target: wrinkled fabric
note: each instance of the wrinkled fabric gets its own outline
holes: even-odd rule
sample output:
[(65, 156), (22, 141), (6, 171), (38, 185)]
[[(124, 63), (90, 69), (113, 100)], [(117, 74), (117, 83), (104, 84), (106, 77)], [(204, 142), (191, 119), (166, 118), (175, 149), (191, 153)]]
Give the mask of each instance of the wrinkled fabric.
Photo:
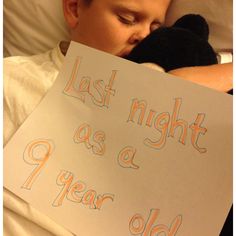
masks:
[[(43, 54), (27, 57), (18, 56), (5, 58), (3, 63), (4, 73), (3, 75), (4, 81), (3, 85), (4, 89), (3, 97), (4, 101), (4, 146), (8, 142), (21, 125), (37, 106), (56, 80), (58, 74), (64, 58), (58, 45), (56, 48)], [(49, 236), (53, 235), (62, 236), (69, 236), (74, 235), (37, 210), (8, 190), (4, 188), (3, 194), (4, 202), (3, 219), (4, 217), (4, 236)]]

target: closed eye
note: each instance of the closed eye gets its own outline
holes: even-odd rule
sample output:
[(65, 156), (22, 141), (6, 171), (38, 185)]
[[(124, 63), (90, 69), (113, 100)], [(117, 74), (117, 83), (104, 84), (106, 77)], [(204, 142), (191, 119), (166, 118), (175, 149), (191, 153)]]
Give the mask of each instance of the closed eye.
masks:
[(127, 25), (134, 25), (136, 22), (136, 20), (134, 16), (133, 15), (125, 14), (119, 14), (118, 17), (121, 22)]

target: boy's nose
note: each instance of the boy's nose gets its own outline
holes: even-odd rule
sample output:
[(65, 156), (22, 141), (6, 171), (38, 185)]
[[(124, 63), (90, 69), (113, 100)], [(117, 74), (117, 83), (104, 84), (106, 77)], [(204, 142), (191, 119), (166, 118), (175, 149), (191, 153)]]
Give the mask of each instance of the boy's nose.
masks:
[(141, 27), (134, 32), (131, 36), (129, 40), (129, 42), (130, 44), (135, 45), (137, 44), (149, 34), (150, 34), (150, 27), (141, 26)]

